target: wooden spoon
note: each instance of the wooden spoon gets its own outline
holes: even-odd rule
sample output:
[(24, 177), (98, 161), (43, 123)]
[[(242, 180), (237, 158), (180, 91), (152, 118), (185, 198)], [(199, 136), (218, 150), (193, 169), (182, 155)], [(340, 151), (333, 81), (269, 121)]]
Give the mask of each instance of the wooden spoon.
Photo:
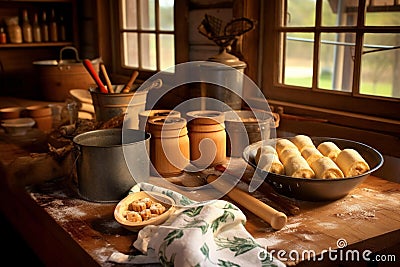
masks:
[(88, 59), (84, 59), (83, 62), (83, 64), (93, 79), (96, 83), (102, 93), (108, 93), (108, 91), (107, 89), (102, 82), (95, 70), (90, 60)]
[(106, 79), (106, 82), (108, 90), (110, 93), (114, 93), (114, 88), (113, 90), (112, 84), (108, 75), (104, 64), (101, 64), (101, 70), (105, 79)]
[(135, 70), (132, 74), (129, 81), (128, 82), (121, 92), (124, 93), (128, 93), (130, 90), (132, 85), (136, 79), (139, 74), (139, 72)]

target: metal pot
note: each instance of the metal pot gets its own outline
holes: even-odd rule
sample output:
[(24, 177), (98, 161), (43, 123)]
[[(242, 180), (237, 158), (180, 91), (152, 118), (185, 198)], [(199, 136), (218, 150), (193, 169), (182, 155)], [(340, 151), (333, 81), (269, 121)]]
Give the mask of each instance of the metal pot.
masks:
[[(33, 64), (37, 72), (38, 76), (41, 93), (46, 101), (57, 101), (61, 102), (65, 101), (69, 94), (69, 90), (74, 89), (84, 89), (89, 88), (90, 85), (95, 83), (87, 71), (79, 58), (77, 49), (67, 45), (60, 50), (60, 56), (59, 60), (50, 60), (34, 61)], [(63, 52), (67, 50), (72, 50), (75, 54), (76, 59), (74, 60), (63, 59)], [(99, 72), (100, 59), (92, 60), (92, 63), (96, 71)]]
[(243, 110), (234, 110), (225, 112), (225, 123), (227, 135), (227, 156), (234, 157), (241, 157), (244, 149), (248, 145), (262, 140), (266, 140), (270, 138), (271, 129), (276, 128), (273, 114), (270, 112), (258, 110), (259, 111)]
[[(73, 141), (78, 152), (77, 159), (77, 170), (79, 193), (85, 199), (96, 202), (115, 202), (120, 200), (125, 197), (131, 187), (136, 184), (135, 179), (143, 180), (149, 178), (149, 155), (148, 157), (150, 134), (140, 130), (124, 130), (124, 138), (122, 139), (122, 129), (104, 129), (86, 132), (74, 137)], [(134, 171), (135, 178), (132, 176), (131, 171)]]

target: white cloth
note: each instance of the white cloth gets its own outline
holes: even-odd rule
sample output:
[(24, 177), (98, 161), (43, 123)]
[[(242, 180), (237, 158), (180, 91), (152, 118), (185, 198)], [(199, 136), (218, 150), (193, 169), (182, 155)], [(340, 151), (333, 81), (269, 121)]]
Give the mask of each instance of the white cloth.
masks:
[(219, 200), (203, 203), (195, 202), (176, 192), (145, 183), (141, 183), (135, 186), (132, 191), (144, 190), (161, 192), (171, 197), (178, 203), (187, 203), (182, 207), (177, 209), (169, 219), (161, 225), (149, 225), (139, 231), (137, 240), (133, 243), (134, 247), (141, 251), (144, 255), (134, 256), (118, 253), (114, 253), (110, 256), (109, 261), (120, 263), (138, 264), (149, 263), (159, 263), (164, 266), (285, 266), (284, 264), (271, 256), (245, 229), (246, 217), (240, 209), (231, 203), (223, 200)]

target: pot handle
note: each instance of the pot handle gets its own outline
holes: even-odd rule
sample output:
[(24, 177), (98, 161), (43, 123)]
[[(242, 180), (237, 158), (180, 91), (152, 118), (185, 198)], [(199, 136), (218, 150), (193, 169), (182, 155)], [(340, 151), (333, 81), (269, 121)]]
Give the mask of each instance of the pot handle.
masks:
[(71, 46), (67, 46), (63, 47), (60, 51), (60, 54), (59, 65), (62, 64), (63, 58), (63, 52), (66, 50), (73, 50), (75, 53), (76, 62), (81, 62), (81, 60), (79, 58), (78, 52), (76, 48)]

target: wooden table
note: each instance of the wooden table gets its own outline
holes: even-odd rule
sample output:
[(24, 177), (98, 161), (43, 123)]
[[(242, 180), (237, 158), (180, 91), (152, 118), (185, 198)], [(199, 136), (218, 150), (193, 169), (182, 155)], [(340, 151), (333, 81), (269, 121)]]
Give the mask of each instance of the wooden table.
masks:
[[(113, 211), (116, 203), (96, 203), (82, 200), (79, 196), (73, 179), (66, 177), (54, 179), (28, 186), (17, 185), (6, 179), (3, 174), (0, 186), (1, 210), (21, 233), (40, 258), (49, 266), (115, 266), (106, 260), (112, 253), (117, 251), (128, 254), (138, 253), (131, 245), (136, 238), (136, 233), (131, 232), (120, 226), (113, 218)], [(246, 228), (256, 238), (261, 238), (260, 243), (265, 245), (268, 251), (275, 251), (274, 255), (289, 265), (320, 265), (321, 262), (303, 260), (300, 255), (305, 252), (315, 252), (317, 256), (323, 254), (324, 265), (338, 266), (338, 261), (332, 261), (324, 250), (337, 249), (339, 244), (347, 243), (343, 251), (357, 251), (361, 253), (368, 250), (386, 257), (396, 256), (399, 264), (400, 232), (400, 184), (387, 181), (376, 177), (371, 176), (341, 200), (329, 202), (318, 202), (296, 201), (301, 209), (300, 214), (288, 217), (287, 226), (276, 232), (268, 224), (246, 210), (242, 209), (248, 218)], [(359, 261), (340, 261), (341, 266), (361, 266)], [(254, 195), (263, 200), (263, 194), (259, 192)], [(289, 259), (289, 253), (294, 257), (294, 259)], [(366, 266), (366, 261), (361, 264)]]

